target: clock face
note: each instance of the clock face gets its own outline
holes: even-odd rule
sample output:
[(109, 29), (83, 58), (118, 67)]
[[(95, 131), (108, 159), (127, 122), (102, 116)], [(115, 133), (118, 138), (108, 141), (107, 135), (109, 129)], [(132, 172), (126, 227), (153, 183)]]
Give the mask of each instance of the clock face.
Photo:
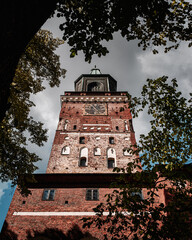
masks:
[(106, 104), (101, 104), (98, 103), (94, 104), (86, 104), (85, 107), (85, 114), (88, 115), (106, 115), (107, 113), (107, 111)]

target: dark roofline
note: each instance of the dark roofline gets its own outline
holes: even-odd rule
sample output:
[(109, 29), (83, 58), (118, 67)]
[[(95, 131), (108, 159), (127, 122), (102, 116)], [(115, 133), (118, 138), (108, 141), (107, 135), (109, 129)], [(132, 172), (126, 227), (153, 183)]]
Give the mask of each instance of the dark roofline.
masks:
[[(137, 187), (145, 188), (146, 187), (151, 187), (155, 186), (153, 181), (151, 179), (151, 172), (142, 171), (138, 176), (137, 172), (132, 174), (112, 173), (51, 173), (37, 174), (33, 174), (34, 179), (32, 179), (30, 175), (23, 175), (22, 177), (25, 183), (27, 188), (107, 188), (112, 187), (112, 183), (119, 181), (124, 184), (124, 182), (121, 182), (120, 177), (124, 176), (126, 180), (133, 183)], [(172, 178), (169, 174), (169, 180), (176, 177), (179, 177), (184, 180), (192, 180), (192, 164), (185, 164), (183, 167), (176, 169), (173, 172)], [(165, 171), (162, 175), (163, 178), (167, 176), (166, 168)]]
[[(119, 181), (117, 180), (124, 174), (118, 173), (73, 173), (69, 174), (65, 173), (54, 173), (48, 174), (44, 173), (46, 174), (33, 174), (34, 180), (33, 180), (26, 175), (24, 178), (25, 183), (28, 188), (110, 188), (112, 183)], [(134, 175), (125, 174), (124, 177), (125, 175), (126, 180), (133, 182), (136, 186), (145, 187), (146, 187), (148, 183), (142, 181), (142, 184), (140, 184), (141, 180), (140, 182)], [(146, 174), (147, 173), (142, 173), (146, 176), (141, 179), (147, 179)]]
[(107, 77), (111, 79), (116, 82), (118, 82), (109, 74), (84, 74), (80, 75), (75, 81), (74, 83), (75, 85), (77, 81), (78, 82), (81, 78), (86, 77)]
[[(90, 95), (101, 96), (110, 96), (108, 97), (116, 95), (119, 96), (125, 96), (126, 94), (126, 97), (128, 92), (126, 91), (118, 91), (112, 92), (108, 91), (107, 93), (107, 91), (103, 92), (94, 92), (78, 91), (80, 92), (72, 91), (65, 91), (64, 94), (66, 95), (59, 95), (62, 96), (86, 96)], [(81, 95), (84, 94), (86, 95)]]

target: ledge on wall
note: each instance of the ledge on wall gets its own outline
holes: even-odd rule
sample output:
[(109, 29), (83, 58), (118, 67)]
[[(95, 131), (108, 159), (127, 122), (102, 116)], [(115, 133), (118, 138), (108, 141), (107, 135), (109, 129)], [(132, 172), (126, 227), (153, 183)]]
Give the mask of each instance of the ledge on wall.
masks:
[[(151, 173), (143, 171), (136, 173), (131, 174), (113, 173), (74, 173), (70, 174), (56, 173), (33, 174), (34, 181), (32, 181), (31, 177), (26, 176), (28, 175), (22, 176), (28, 188), (103, 188), (116, 187), (112, 184), (116, 182), (120, 184), (125, 184), (126, 181), (131, 182), (137, 187), (145, 188), (149, 186), (153, 187), (154, 183), (150, 175), (155, 173)], [(179, 177), (186, 180), (192, 178), (192, 164), (185, 164), (182, 168), (176, 169), (172, 173), (172, 178)], [(161, 168), (162, 177), (166, 177), (167, 173), (165, 167), (163, 172), (162, 169)], [(168, 178), (171, 179), (170, 173)]]

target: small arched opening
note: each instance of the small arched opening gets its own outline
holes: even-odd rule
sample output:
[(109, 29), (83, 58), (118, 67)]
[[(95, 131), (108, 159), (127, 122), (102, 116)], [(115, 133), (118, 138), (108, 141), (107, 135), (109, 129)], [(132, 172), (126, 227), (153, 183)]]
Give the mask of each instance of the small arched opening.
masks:
[(79, 165), (80, 167), (84, 167), (88, 166), (88, 149), (86, 148), (82, 148), (80, 151)]

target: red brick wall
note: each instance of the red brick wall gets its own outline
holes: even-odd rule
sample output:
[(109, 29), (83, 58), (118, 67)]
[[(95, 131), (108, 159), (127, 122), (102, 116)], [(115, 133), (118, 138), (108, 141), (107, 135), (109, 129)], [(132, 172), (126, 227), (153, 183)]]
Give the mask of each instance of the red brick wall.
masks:
[[(85, 110), (86, 100), (90, 104), (89, 100), (87, 100), (87, 96), (81, 96), (80, 101), (74, 101), (75, 97), (71, 100), (63, 101), (60, 115), (60, 119), (53, 144), (47, 169), (47, 173), (78, 173), (102, 172), (107, 173), (113, 170), (107, 168), (107, 148), (114, 148), (116, 152), (116, 166), (123, 167), (134, 157), (130, 156), (124, 156), (123, 149), (135, 144), (135, 133), (130, 131), (129, 120), (132, 119), (129, 107), (127, 101), (113, 102), (108, 101), (103, 103), (107, 110), (105, 115), (86, 115)], [(88, 167), (79, 167), (79, 156), (81, 147), (88, 147)], [(70, 155), (62, 155), (61, 151), (64, 146), (70, 147)], [(94, 156), (94, 148), (97, 147), (101, 149), (101, 156)], [(85, 137), (85, 144), (79, 144), (79, 137)], [(109, 137), (114, 137), (115, 143), (110, 145), (109, 141)], [(120, 96), (113, 96), (117, 100), (123, 98)], [(66, 131), (64, 128), (66, 120), (68, 121)], [(124, 127), (127, 120), (128, 130)], [(103, 100), (102, 95), (97, 101)], [(76, 125), (76, 130), (72, 129), (74, 125)], [(116, 125), (120, 129), (116, 130)], [(96, 140), (97, 136), (101, 139)], [(129, 140), (125, 140), (126, 137)], [(64, 138), (68, 137), (68, 139)]]
[[(82, 228), (83, 223), (80, 219), (84, 216), (14, 216), (13, 213), (16, 212), (80, 212), (93, 212), (92, 208), (96, 207), (100, 202), (104, 201), (104, 197), (106, 193), (109, 193), (113, 190), (105, 189), (99, 189), (99, 201), (86, 201), (85, 197), (86, 195), (86, 189), (77, 189), (56, 189), (54, 201), (43, 201), (42, 199), (43, 189), (32, 189), (32, 194), (26, 198), (22, 197), (18, 191), (16, 190), (11, 204), (9, 210), (6, 220), (8, 224), (8, 229), (12, 231), (18, 235), (18, 240), (28, 239), (26, 238), (28, 230), (32, 233), (37, 230), (40, 232), (45, 230), (48, 228), (52, 228), (61, 230), (65, 234), (77, 224), (82, 231), (85, 232), (88, 230)], [(89, 232), (100, 239), (102, 239), (102, 234), (96, 229), (90, 229)], [(68, 204), (65, 204), (65, 201), (68, 201)], [(22, 203), (26, 200), (25, 204)]]
[[(81, 99), (76, 101), (75, 96), (65, 99), (62, 96), (62, 106), (59, 118), (59, 121), (53, 144), (47, 169), (47, 173), (105, 173), (112, 172), (114, 169), (108, 169), (107, 164), (107, 148), (114, 148), (116, 152), (116, 166), (121, 167), (125, 167), (128, 162), (132, 160), (135, 156), (125, 156), (123, 152), (123, 148), (129, 148), (131, 144), (135, 144), (135, 136), (134, 132), (130, 131), (129, 120), (132, 118), (125, 93), (114, 95), (106, 99), (106, 94), (100, 96), (94, 100), (90, 93), (88, 98), (80, 93)], [(43, 231), (48, 228), (56, 228), (61, 230), (65, 233), (69, 231), (76, 223), (81, 228), (82, 222), (79, 220), (83, 217), (51, 216), (16, 216), (12, 214), (16, 212), (92, 212), (92, 208), (97, 206), (100, 201), (104, 201), (104, 195), (113, 191), (109, 189), (99, 189), (99, 201), (86, 201), (85, 197), (86, 189), (56, 189), (55, 201), (42, 201), (43, 189), (32, 189), (32, 195), (25, 199), (16, 191), (9, 210), (6, 220), (8, 224), (8, 228), (17, 234), (19, 240), (26, 238), (27, 231)], [(85, 104), (90, 101), (99, 102), (103, 101), (106, 108), (105, 115), (87, 115), (85, 112)], [(86, 146), (88, 149), (88, 167), (79, 167), (79, 157), (80, 149)], [(96, 229), (91, 229), (90, 232), (99, 239), (103, 239), (102, 233)], [(70, 146), (70, 155), (62, 155), (61, 151), (64, 146)], [(97, 147), (101, 149), (101, 156), (94, 156), (94, 148)], [(85, 144), (80, 144), (78, 139), (82, 136), (85, 137)], [(114, 137), (114, 144), (109, 144), (109, 137)], [(67, 119), (67, 130), (63, 129)], [(128, 129), (125, 126), (125, 121), (127, 121)], [(75, 124), (77, 128), (74, 131), (73, 127)], [(101, 137), (97, 141), (96, 137)], [(91, 127), (89, 124), (95, 124)], [(68, 204), (64, 203), (68, 200)], [(115, 127), (118, 126), (118, 131)]]
[[(54, 201), (43, 201), (42, 199), (43, 189), (31, 189), (32, 194), (26, 198), (22, 197), (16, 189), (6, 220), (8, 224), (8, 229), (18, 235), (18, 240), (27, 239), (27, 234), (29, 231), (33, 237), (34, 231), (42, 232), (48, 229), (54, 229), (61, 230), (65, 235), (74, 228), (75, 224), (84, 233), (88, 231), (93, 237), (96, 237), (101, 240), (103, 239), (103, 233), (97, 229), (92, 228), (88, 229), (83, 229), (82, 226), (83, 222), (81, 220), (83, 216), (19, 216), (15, 216), (13, 212), (34, 212), (38, 214), (38, 212), (93, 212), (93, 208), (97, 206), (101, 202), (105, 202), (105, 194), (111, 193), (113, 189), (99, 189), (99, 201), (87, 201), (85, 197), (86, 195), (86, 189), (75, 188), (73, 189), (56, 189)], [(163, 191), (159, 191), (160, 198), (156, 201), (158, 202), (160, 201), (164, 203), (164, 195)], [(143, 191), (143, 197), (146, 198), (147, 197), (145, 188)], [(68, 200), (68, 204), (64, 203)], [(22, 203), (26, 200), (25, 204)]]

